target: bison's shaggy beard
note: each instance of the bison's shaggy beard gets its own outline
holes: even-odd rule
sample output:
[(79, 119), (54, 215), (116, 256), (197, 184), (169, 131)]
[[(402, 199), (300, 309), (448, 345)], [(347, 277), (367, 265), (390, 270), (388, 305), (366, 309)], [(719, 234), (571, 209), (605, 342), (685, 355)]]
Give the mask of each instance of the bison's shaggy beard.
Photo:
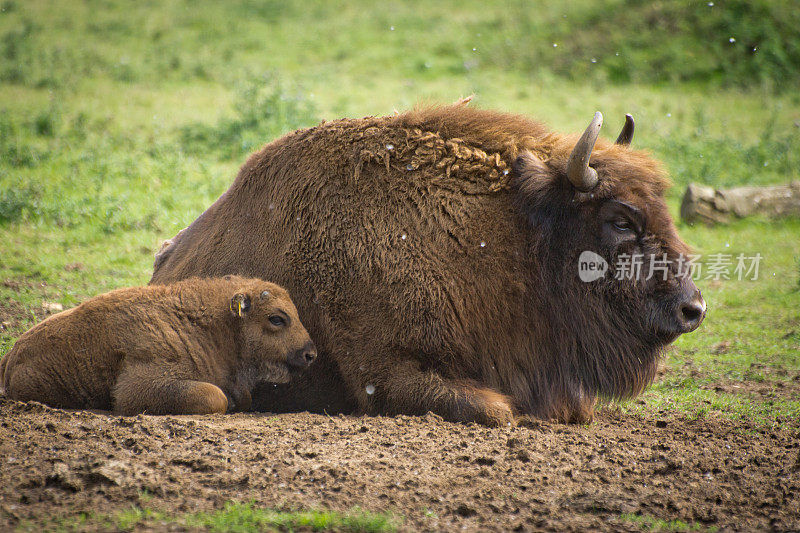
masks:
[(580, 287), (572, 287), (562, 281), (559, 288), (551, 291), (537, 302), (532, 320), (538, 333), (530, 362), (526, 366), (526, 380), (511, 379), (523, 386), (513, 387), (513, 396), (521, 402), (520, 410), (545, 419), (553, 419), (565, 422), (580, 422), (590, 420), (598, 398), (623, 399), (638, 395), (653, 381), (665, 343), (652, 333), (647, 333), (647, 321), (637, 309), (622, 302), (609, 301), (599, 295), (588, 293)]

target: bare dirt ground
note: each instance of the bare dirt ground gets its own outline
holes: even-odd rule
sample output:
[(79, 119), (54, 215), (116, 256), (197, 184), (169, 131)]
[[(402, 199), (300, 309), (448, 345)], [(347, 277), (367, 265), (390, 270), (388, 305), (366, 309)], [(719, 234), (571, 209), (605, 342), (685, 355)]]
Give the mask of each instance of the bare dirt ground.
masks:
[[(134, 506), (161, 511), (173, 516), (221, 508), (227, 501), (254, 502), (256, 506), (286, 510), (328, 509), (346, 511), (356, 508), (395, 514), (400, 530), (553, 530), (593, 530), (642, 531), (660, 520), (662, 526), (741, 531), (765, 530), (800, 531), (800, 421), (785, 421), (783, 430), (760, 424), (713, 419), (687, 420), (678, 413), (624, 414), (616, 407), (604, 407), (591, 425), (564, 425), (530, 420), (512, 429), (446, 423), (438, 417), (331, 417), (305, 413), (274, 415), (258, 413), (217, 416), (119, 417), (104, 413), (57, 410), (35, 403), (16, 402), (0, 397), (0, 531), (23, 528), (49, 530), (87, 513), (111, 516)], [(785, 382), (713, 380), (706, 388), (766, 398), (800, 398), (800, 374)], [(21, 333), (22, 313), (11, 305), (0, 306), (4, 327)], [(184, 525), (147, 522), (137, 525), (135, 530), (184, 530)], [(698, 373), (690, 364), (682, 368), (662, 369), (657, 379)], [(107, 530), (108, 523), (96, 522), (80, 528)], [(759, 372), (794, 372), (771, 367), (752, 369)]]
[[(390, 511), (400, 517), (400, 530), (642, 530), (642, 524), (629, 516), (638, 515), (669, 521), (680, 520), (694, 527), (742, 530), (800, 530), (800, 426), (777, 430), (740, 422), (638, 417), (605, 408), (588, 427), (529, 421), (518, 427), (497, 429), (447, 423), (432, 414), (424, 417), (332, 417), (306, 414), (241, 414), (218, 416), (119, 417), (101, 413), (64, 411), (0, 398), (0, 531), (31, 523), (47, 528), (54, 518), (86, 512), (111, 513), (138, 505), (175, 514), (220, 508), (226, 501), (254, 501), (256, 505), (284, 509), (316, 509)], [(168, 526), (148, 524), (147, 530)]]

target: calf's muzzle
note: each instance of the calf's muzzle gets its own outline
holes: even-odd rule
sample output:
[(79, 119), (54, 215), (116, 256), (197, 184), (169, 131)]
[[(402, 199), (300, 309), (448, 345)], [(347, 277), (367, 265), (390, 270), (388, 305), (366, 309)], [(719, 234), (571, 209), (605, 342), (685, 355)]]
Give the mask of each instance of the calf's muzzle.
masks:
[(304, 347), (290, 354), (287, 358), (287, 364), (294, 369), (301, 370), (306, 368), (316, 359), (317, 355), (316, 347), (312, 341), (309, 341)]

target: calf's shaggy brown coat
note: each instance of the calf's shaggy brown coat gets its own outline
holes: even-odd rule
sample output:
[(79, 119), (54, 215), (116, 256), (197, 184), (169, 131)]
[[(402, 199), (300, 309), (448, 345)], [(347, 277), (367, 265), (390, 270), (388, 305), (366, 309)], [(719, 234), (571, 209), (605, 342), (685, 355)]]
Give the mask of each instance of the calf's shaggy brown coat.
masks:
[[(674, 325), (675, 309), (687, 298), (700, 298), (692, 283), (671, 271), (668, 279), (639, 282), (606, 277), (590, 284), (578, 280), (578, 257), (582, 250), (593, 250), (612, 261), (620, 253), (674, 258), (686, 250), (676, 232), (662, 196), (668, 184), (660, 165), (645, 153), (628, 148), (629, 136), (619, 145), (600, 139), (590, 156), (599, 181), (591, 192), (580, 192), (568, 179), (568, 161), (578, 138), (548, 131), (543, 125), (523, 117), (454, 105), (416, 110), (394, 116), (336, 120), (283, 136), (249, 158), (228, 190), (157, 256), (152, 283), (170, 282), (190, 276), (234, 273), (271, 278), (290, 289), (321, 354), (310, 374), (288, 386), (261, 390), (253, 405), (266, 410), (358, 411), (383, 414), (435, 412), (450, 420), (505, 424), (521, 413), (567, 421), (589, 420), (598, 397), (619, 398), (637, 394), (653, 380), (661, 350), (683, 331)], [(635, 219), (626, 227), (611, 217)]]
[(287, 292), (277, 285), (259, 280), (228, 276), (216, 279), (192, 278), (175, 284), (120, 289), (93, 298), (72, 309), (53, 315), (26, 332), (0, 362), (0, 382), (10, 398), (26, 401), (35, 400), (60, 408), (113, 410), (121, 414), (203, 414), (250, 409), (252, 388), (259, 382), (288, 382), (291, 369), (304, 368), (315, 358), (315, 349)]

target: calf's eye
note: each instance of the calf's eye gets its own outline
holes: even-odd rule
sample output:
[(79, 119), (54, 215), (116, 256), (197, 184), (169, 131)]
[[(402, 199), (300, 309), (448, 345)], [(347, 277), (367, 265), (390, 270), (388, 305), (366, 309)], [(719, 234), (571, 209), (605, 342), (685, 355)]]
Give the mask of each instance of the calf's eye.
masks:
[(260, 298), (263, 299), (264, 299), (268, 298), (270, 294), (269, 291), (264, 290), (260, 295)]
[(269, 320), (271, 324), (277, 327), (281, 327), (285, 325), (286, 323), (284, 319), (280, 316), (276, 315), (269, 316)]

